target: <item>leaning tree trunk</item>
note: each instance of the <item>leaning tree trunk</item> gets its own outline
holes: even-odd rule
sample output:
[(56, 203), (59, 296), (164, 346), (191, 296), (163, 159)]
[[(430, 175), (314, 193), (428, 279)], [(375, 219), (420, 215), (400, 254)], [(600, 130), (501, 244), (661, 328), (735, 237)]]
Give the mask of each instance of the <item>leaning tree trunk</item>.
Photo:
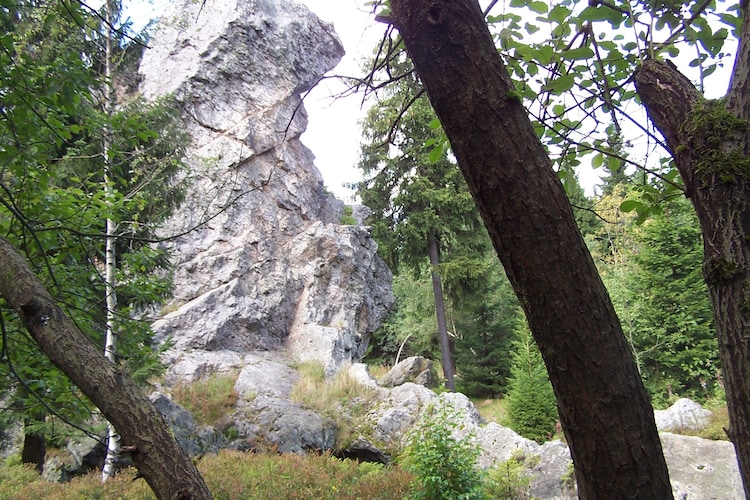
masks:
[(636, 75), (636, 87), (651, 119), (664, 136), (700, 221), (704, 244), (703, 274), (710, 293), (714, 314), (730, 421), (727, 433), (735, 448), (746, 495), (750, 499), (750, 89), (747, 82), (750, 71), (750, 20), (746, 14), (743, 24), (741, 44), (729, 93), (725, 101), (705, 101), (689, 80), (671, 64), (652, 60), (646, 61)]
[(476, 0), (391, 0), (392, 22), (397, 26), (448, 138), (498, 254), (526, 314), (532, 332), (545, 361), (556, 396), (561, 422), (573, 456), (580, 498), (672, 498), (672, 491), (650, 402), (606, 290), (577, 227), (568, 199), (538, 138), (493, 41)]
[(40, 348), (100, 410), (107, 420), (120, 431), (123, 447), (130, 452), (134, 464), (160, 499), (209, 499), (211, 495), (199, 473), (187, 455), (180, 447), (163, 417), (129, 375), (107, 360), (100, 351), (64, 314), (22, 257), (5, 238), (0, 237), (0, 294), (14, 309)]
[(439, 261), (439, 247), (437, 238), (431, 235), (428, 239), (428, 252), (431, 268), (431, 274), (435, 303), (438, 332), (438, 337), (441, 353), (441, 361), (444, 375), (446, 380), (445, 387), (450, 391), (455, 391), (455, 385), (453, 364), (447, 327), (445, 308), (441, 277), (438, 271)]

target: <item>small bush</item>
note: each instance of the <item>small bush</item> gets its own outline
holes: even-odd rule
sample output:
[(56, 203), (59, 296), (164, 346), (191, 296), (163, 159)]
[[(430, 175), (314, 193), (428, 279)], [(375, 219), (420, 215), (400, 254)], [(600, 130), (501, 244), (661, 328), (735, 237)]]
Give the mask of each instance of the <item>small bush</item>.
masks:
[(213, 374), (206, 379), (190, 383), (178, 383), (172, 391), (174, 400), (189, 411), (198, 422), (208, 425), (217, 425), (226, 415), (232, 411), (238, 398), (238, 393), (233, 389), (237, 378), (236, 372), (228, 374)]
[(341, 225), (358, 225), (357, 220), (353, 216), (353, 207), (349, 205), (344, 207), (343, 213), (340, 220)]
[(489, 498), (505, 500), (526, 500), (531, 498), (530, 493), (530, 488), (532, 477), (529, 473), (529, 469), (533, 467), (534, 461), (538, 462), (538, 455), (535, 459), (530, 459), (528, 463), (523, 456), (514, 456), (509, 459), (495, 465), (487, 471), (487, 477), (485, 481), (485, 493)]
[(401, 456), (401, 461), (405, 469), (414, 474), (415, 480), (409, 498), (418, 500), (463, 499), (483, 499), (482, 484), (482, 471), (478, 468), (476, 461), (480, 453), (479, 446), (471, 441), (471, 435), (460, 439), (454, 437), (453, 433), (457, 426), (455, 410), (449, 406), (438, 410), (411, 431), (407, 441), (407, 445)]

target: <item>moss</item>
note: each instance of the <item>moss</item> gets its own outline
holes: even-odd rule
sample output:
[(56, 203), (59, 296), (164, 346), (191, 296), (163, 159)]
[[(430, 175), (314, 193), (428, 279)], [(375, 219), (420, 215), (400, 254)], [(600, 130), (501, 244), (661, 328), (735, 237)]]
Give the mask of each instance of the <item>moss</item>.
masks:
[(744, 274), (744, 269), (733, 262), (723, 258), (712, 258), (704, 264), (704, 275), (708, 284), (721, 286), (730, 284), (740, 276)]
[(513, 101), (522, 102), (522, 93), (517, 90), (512, 90), (508, 92), (507, 97), (508, 100)]
[(717, 179), (724, 183), (733, 183), (739, 178), (745, 178), (750, 177), (750, 159), (745, 156), (741, 148), (742, 140), (748, 129), (748, 122), (728, 111), (723, 100), (703, 100), (694, 105), (684, 127), (684, 133), (687, 139), (684, 149), (688, 149), (696, 154), (695, 169), (696, 176), (704, 185)]

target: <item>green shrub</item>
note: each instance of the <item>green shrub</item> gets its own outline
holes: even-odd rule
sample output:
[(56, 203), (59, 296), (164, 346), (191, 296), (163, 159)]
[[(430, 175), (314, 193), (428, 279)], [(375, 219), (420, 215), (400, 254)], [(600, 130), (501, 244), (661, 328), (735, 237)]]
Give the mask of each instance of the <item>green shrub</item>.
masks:
[(508, 395), (506, 399), (508, 414), (513, 430), (525, 437), (541, 443), (548, 439), (554, 432), (555, 424), (558, 416), (555, 398), (544, 363), (536, 345), (527, 331), (516, 345)]
[(340, 219), (341, 225), (358, 225), (357, 220), (353, 216), (353, 207), (348, 205), (344, 207), (343, 213)]
[(475, 462), (481, 452), (479, 446), (471, 441), (471, 435), (458, 440), (452, 433), (458, 427), (455, 409), (449, 406), (438, 409), (430, 408), (434, 413), (415, 426), (408, 437), (407, 445), (401, 457), (404, 468), (415, 476), (412, 490), (409, 498), (430, 500), (479, 499), (484, 498), (482, 490), (483, 474)]
[(533, 477), (529, 474), (529, 469), (533, 467), (533, 461), (538, 462), (539, 458), (535, 454), (534, 458), (527, 461), (523, 455), (515, 455), (505, 461), (497, 464), (488, 470), (484, 490), (488, 498), (503, 500), (526, 500), (530, 498), (530, 485)]

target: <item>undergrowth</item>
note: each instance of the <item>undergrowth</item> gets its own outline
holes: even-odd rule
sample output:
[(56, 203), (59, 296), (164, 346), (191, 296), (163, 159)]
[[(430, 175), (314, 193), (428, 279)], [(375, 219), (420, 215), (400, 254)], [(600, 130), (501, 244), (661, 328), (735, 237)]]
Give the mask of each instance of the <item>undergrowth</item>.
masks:
[[(226, 450), (216, 455), (207, 455), (199, 461), (198, 467), (215, 499), (322, 499), (402, 499), (407, 493), (413, 476), (401, 468), (337, 459), (327, 455), (295, 455), (257, 454)], [(0, 467), (0, 500), (52, 499), (81, 500), (93, 499), (110, 500), (148, 500), (156, 498), (143, 479), (136, 479), (135, 469), (125, 469), (112, 480), (102, 485), (100, 472), (94, 472), (63, 484), (44, 481), (33, 469), (18, 465)]]
[(206, 379), (188, 383), (180, 382), (173, 389), (172, 394), (175, 401), (189, 411), (197, 421), (203, 424), (215, 426), (232, 411), (238, 398), (238, 393), (233, 389), (237, 378), (237, 372), (226, 374), (213, 374)]
[(290, 399), (334, 421), (338, 427), (337, 438), (337, 445), (342, 448), (349, 440), (359, 418), (369, 411), (375, 395), (373, 389), (361, 384), (345, 370), (341, 370), (334, 376), (327, 378), (322, 364), (315, 362), (306, 362), (297, 367), (300, 377), (292, 390)]

